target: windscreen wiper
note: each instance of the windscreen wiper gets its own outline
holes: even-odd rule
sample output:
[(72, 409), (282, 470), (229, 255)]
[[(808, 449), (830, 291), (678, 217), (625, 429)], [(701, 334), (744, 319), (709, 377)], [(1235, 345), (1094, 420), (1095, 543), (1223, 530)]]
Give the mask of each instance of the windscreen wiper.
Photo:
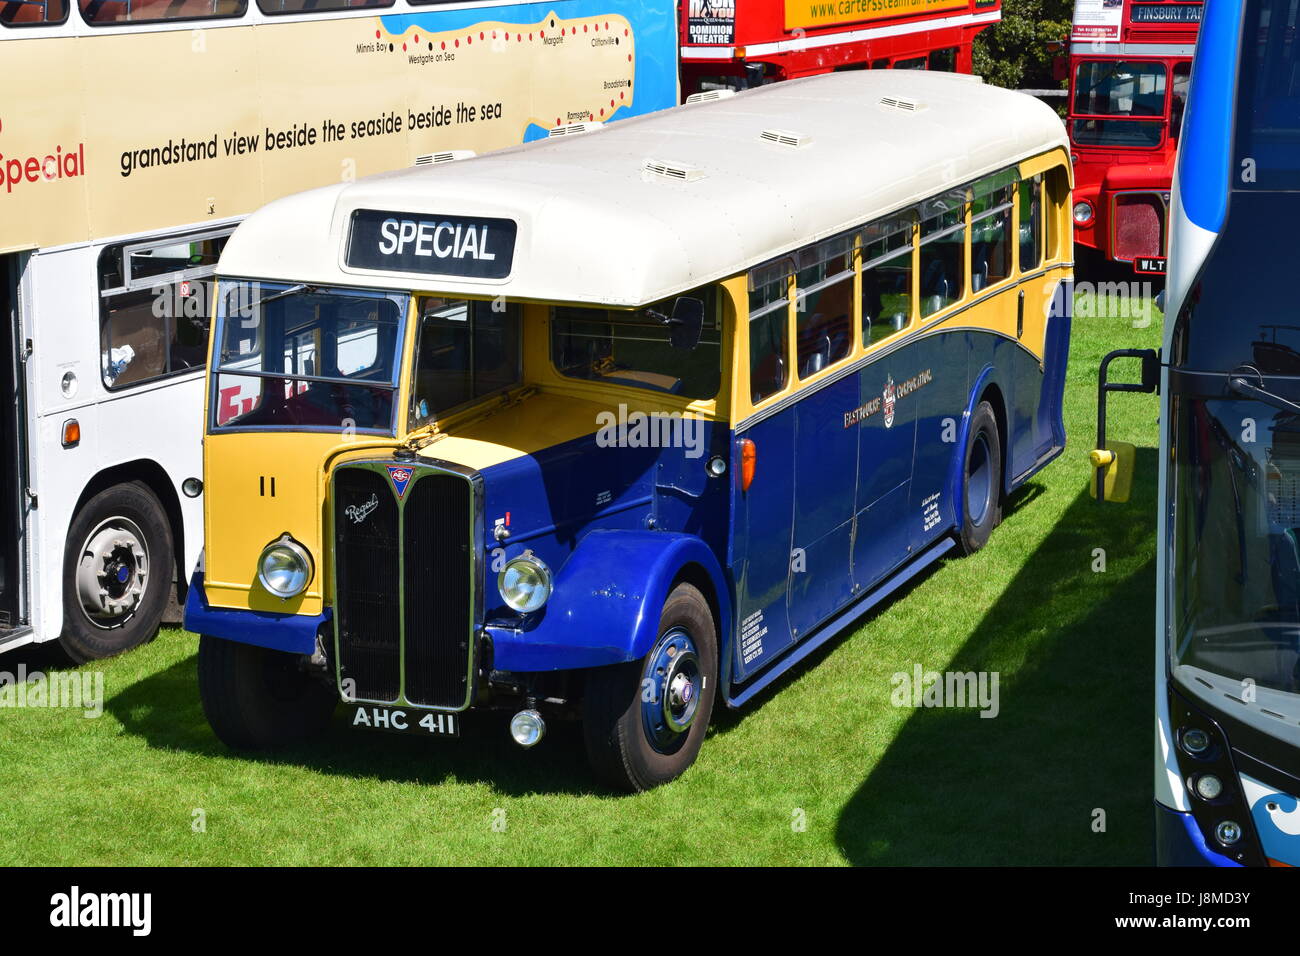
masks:
[[(1228, 376), (1228, 388), (1239, 395), (1261, 401), (1279, 410), (1300, 415), (1300, 405), (1267, 390), (1262, 387), (1262, 374), (1253, 366), (1242, 366)], [(1247, 375), (1253, 375), (1260, 384), (1251, 383)]]

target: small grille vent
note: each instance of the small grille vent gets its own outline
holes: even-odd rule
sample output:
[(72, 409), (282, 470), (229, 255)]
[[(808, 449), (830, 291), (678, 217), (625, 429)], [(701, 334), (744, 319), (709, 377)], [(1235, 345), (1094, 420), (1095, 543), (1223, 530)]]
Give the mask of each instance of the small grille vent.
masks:
[(787, 130), (769, 129), (761, 131), (760, 137), (763, 141), (791, 148), (801, 148), (809, 145), (812, 141), (811, 137), (795, 132)]
[(420, 155), (416, 157), (414, 165), (419, 167), (436, 165), (473, 157), (477, 154), (472, 150), (452, 150)]
[(553, 128), (547, 133), (549, 138), (577, 135), (598, 130), (603, 127), (603, 123), (599, 121), (586, 121), (576, 123), (566, 124)]
[(677, 162), (648, 159), (643, 163), (643, 174), (645, 178), (655, 177), (680, 182), (694, 182), (704, 178), (707, 174), (700, 168)]
[(900, 97), (884, 96), (879, 101), (879, 105), (886, 108), (912, 113), (918, 113), (927, 109), (926, 104), (911, 99)]

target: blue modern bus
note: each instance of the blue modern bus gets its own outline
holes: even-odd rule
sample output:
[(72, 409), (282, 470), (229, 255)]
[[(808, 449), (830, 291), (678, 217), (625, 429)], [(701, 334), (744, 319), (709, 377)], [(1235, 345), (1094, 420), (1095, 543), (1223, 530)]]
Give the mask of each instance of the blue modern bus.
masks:
[[(1173, 192), (1166, 327), (1162, 353), (1143, 354), (1144, 384), (1118, 387), (1161, 391), (1158, 543), (1155, 794), (1158, 863), (1174, 865), (1300, 865), (1300, 477), (1300, 301), (1290, 292), (1300, 248), (1294, 224), (1300, 217), (1300, 0), (1214, 0), (1206, 10), (1194, 66)], [(1094, 459), (1104, 468), (1123, 469), (1112, 447)], [(1104, 439), (1105, 366), (1103, 362), (1099, 449), (1107, 449)]]

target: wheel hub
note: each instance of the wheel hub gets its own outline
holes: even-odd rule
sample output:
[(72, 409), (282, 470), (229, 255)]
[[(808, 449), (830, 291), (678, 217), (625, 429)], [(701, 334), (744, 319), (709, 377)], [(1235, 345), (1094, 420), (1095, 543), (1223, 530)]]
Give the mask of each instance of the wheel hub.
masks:
[(670, 752), (679, 746), (692, 725), (698, 711), (702, 668), (692, 640), (684, 630), (674, 629), (663, 636), (650, 655), (643, 685), (644, 690), (642, 702), (643, 719), (650, 742), (661, 752)]
[(105, 520), (90, 533), (81, 550), (76, 579), (78, 595), (84, 612), (93, 623), (101, 627), (119, 627), (135, 613), (143, 598), (148, 580), (149, 562), (143, 535), (138, 527), (128, 519), (118, 517)]

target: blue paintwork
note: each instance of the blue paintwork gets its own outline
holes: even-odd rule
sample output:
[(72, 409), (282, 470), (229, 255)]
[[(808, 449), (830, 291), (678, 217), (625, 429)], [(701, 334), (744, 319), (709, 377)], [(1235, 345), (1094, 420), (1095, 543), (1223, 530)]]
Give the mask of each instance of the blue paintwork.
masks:
[[(505, 628), (502, 621), (488, 627), (493, 640), (495, 669), (522, 672), (564, 670), (605, 665), (639, 659), (647, 655), (659, 637), (659, 614), (675, 579), (684, 568), (695, 565), (707, 575), (719, 600), (722, 635), (731, 631), (729, 586), (713, 552), (697, 536), (670, 532), (601, 529), (589, 532), (556, 574), (553, 597), (541, 611), (529, 616), (518, 630)], [(490, 580), (488, 589), (495, 592), (495, 579)]]
[[(675, 106), (678, 102), (677, 62), (679, 42), (675, 4), (666, 0), (555, 0), (547, 3), (527, 3), (485, 8), (445, 9), (435, 6), (409, 13), (380, 16), (381, 24), (390, 34), (399, 35), (414, 27), (427, 32), (441, 32), (492, 23), (517, 24), (521, 26), (536, 24), (552, 13), (559, 19), (594, 18), (619, 15), (629, 21), (635, 52), (632, 104), (617, 106), (609, 116), (595, 118), (602, 120), (621, 119)], [(532, 135), (532, 125), (523, 141), (541, 137)]]
[(1234, 104), (1236, 99), (1237, 65), (1244, 6), (1243, 0), (1215, 0), (1206, 4), (1193, 63), (1191, 92), (1186, 105), (1179, 151), (1178, 186), (1183, 210), (1190, 221), (1208, 231), (1219, 232), (1226, 218), (1232, 161)]
[[(1265, 856), (1271, 859), (1293, 866), (1300, 866), (1300, 834), (1286, 831), (1279, 821), (1284, 820), (1294, 827), (1294, 820), (1300, 819), (1300, 799), (1281, 790), (1273, 790), (1258, 797), (1250, 807), (1251, 816)], [(1275, 804), (1275, 809), (1270, 811), (1269, 804)]]
[(310, 655), (316, 651), (316, 635), (320, 626), (332, 619), (329, 611), (317, 616), (290, 614), (283, 614), (214, 608), (209, 606), (204, 589), (202, 572), (196, 572), (191, 579), (184, 612), (184, 628), (192, 632), (289, 653)]
[(1157, 864), (1163, 866), (1198, 866), (1241, 867), (1239, 863), (1215, 851), (1208, 846), (1191, 813), (1178, 811), (1157, 802), (1155, 806), (1155, 852)]

